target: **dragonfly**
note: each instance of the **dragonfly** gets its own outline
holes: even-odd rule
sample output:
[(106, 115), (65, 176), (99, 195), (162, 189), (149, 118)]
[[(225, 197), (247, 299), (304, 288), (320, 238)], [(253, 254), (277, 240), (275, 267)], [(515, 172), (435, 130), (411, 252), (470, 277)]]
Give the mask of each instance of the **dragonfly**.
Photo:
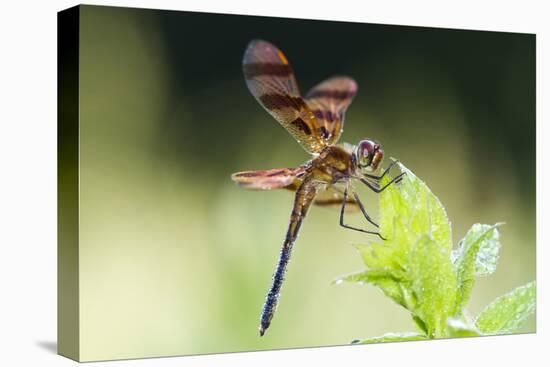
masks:
[(244, 54), (242, 67), (248, 89), (264, 109), (282, 125), (311, 156), (310, 160), (296, 168), (284, 168), (238, 172), (231, 175), (233, 181), (243, 188), (257, 190), (285, 189), (294, 191), (294, 201), (287, 230), (269, 291), (265, 299), (260, 319), (259, 332), (262, 337), (270, 325), (279, 302), (280, 294), (293, 247), (304, 219), (311, 205), (326, 207), (340, 207), (340, 225), (345, 228), (379, 236), (384, 239), (378, 230), (368, 230), (346, 224), (344, 218), (345, 212), (360, 211), (371, 226), (379, 227), (369, 216), (354, 187), (353, 181), (357, 181), (379, 194), (390, 185), (400, 181), (404, 173), (399, 174), (381, 187), (380, 181), (398, 161), (394, 161), (378, 176), (384, 155), (380, 144), (370, 139), (363, 139), (355, 146), (345, 143), (337, 144), (343, 131), (345, 113), (357, 92), (357, 84), (352, 78), (345, 76), (334, 76), (313, 87), (303, 98), (300, 94), (293, 70), (286, 57), (275, 45), (263, 40), (253, 40), (248, 45)]

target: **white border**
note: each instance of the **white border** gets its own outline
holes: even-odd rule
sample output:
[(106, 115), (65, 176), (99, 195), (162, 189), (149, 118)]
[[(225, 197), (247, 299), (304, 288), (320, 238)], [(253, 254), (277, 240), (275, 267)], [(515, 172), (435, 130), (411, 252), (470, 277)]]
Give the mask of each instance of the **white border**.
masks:
[[(56, 332), (56, 27), (56, 12), (76, 4), (71, 1), (11, 2), (1, 4), (0, 83), (2, 94), (0, 145), (0, 224), (0, 280), (1, 284), (0, 321), (0, 366), (64, 366), (76, 363), (55, 355), (39, 344), (55, 340)], [(256, 366), (307, 363), (322, 365), (383, 365), (462, 366), (466, 364), (481, 365), (541, 365), (549, 360), (542, 346), (548, 344), (548, 290), (547, 273), (549, 237), (544, 225), (549, 194), (543, 188), (550, 187), (543, 163), (548, 161), (548, 111), (549, 59), (548, 55), (550, 35), (544, 1), (411, 1), (373, 2), (340, 0), (331, 2), (278, 0), (264, 2), (251, 0), (213, 1), (111, 1), (93, 1), (97, 4), (224, 13), (266, 15), (299, 18), (345, 20), (364, 22), (533, 33), (537, 33), (537, 273), (538, 295), (537, 334), (366, 346), (314, 348), (310, 349), (167, 358), (99, 363), (93, 365), (142, 366), (202, 366), (215, 365)]]

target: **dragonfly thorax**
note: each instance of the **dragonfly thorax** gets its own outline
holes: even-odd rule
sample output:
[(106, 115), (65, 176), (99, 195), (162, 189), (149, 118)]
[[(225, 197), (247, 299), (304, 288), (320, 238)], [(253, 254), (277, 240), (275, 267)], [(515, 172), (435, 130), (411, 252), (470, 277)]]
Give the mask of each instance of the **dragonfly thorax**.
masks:
[(312, 174), (316, 181), (320, 181), (330, 184), (344, 180), (352, 176), (356, 170), (356, 165), (354, 161), (353, 154), (338, 145), (333, 145), (327, 147), (316, 157), (309, 163)]

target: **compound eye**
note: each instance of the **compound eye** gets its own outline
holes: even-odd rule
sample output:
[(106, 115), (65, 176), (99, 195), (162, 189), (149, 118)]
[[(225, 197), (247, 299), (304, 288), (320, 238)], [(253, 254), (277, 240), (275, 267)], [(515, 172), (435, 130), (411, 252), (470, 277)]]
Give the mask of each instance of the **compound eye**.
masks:
[(359, 164), (362, 168), (368, 166), (371, 162), (374, 154), (375, 148), (375, 146), (371, 141), (365, 140), (359, 144), (357, 151), (357, 156)]

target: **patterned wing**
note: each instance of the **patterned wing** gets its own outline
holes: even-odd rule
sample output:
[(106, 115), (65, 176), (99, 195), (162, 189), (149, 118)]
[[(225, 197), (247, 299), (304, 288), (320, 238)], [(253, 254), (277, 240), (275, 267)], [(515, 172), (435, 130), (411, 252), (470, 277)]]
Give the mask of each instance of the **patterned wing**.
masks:
[(291, 67), (283, 53), (276, 47), (268, 42), (260, 40), (255, 40), (250, 42), (245, 52), (243, 60), (243, 70), (247, 85), (250, 91), (259, 102), (283, 127), (289, 131), (305, 150), (311, 153), (317, 153), (327, 146), (324, 131), (324, 127), (317, 119), (301, 96)]
[(249, 171), (240, 172), (232, 174), (232, 179), (240, 186), (247, 189), (266, 190), (283, 188), (292, 184), (305, 172), (305, 168), (301, 167), (295, 169), (287, 168), (265, 170)]
[(306, 102), (320, 123), (321, 127), (326, 134), (326, 140), (329, 145), (333, 145), (337, 143), (343, 130), (345, 113), (357, 91), (357, 84), (352, 78), (340, 76), (342, 77), (333, 77), (324, 81), (313, 88), (309, 91), (306, 97)]

